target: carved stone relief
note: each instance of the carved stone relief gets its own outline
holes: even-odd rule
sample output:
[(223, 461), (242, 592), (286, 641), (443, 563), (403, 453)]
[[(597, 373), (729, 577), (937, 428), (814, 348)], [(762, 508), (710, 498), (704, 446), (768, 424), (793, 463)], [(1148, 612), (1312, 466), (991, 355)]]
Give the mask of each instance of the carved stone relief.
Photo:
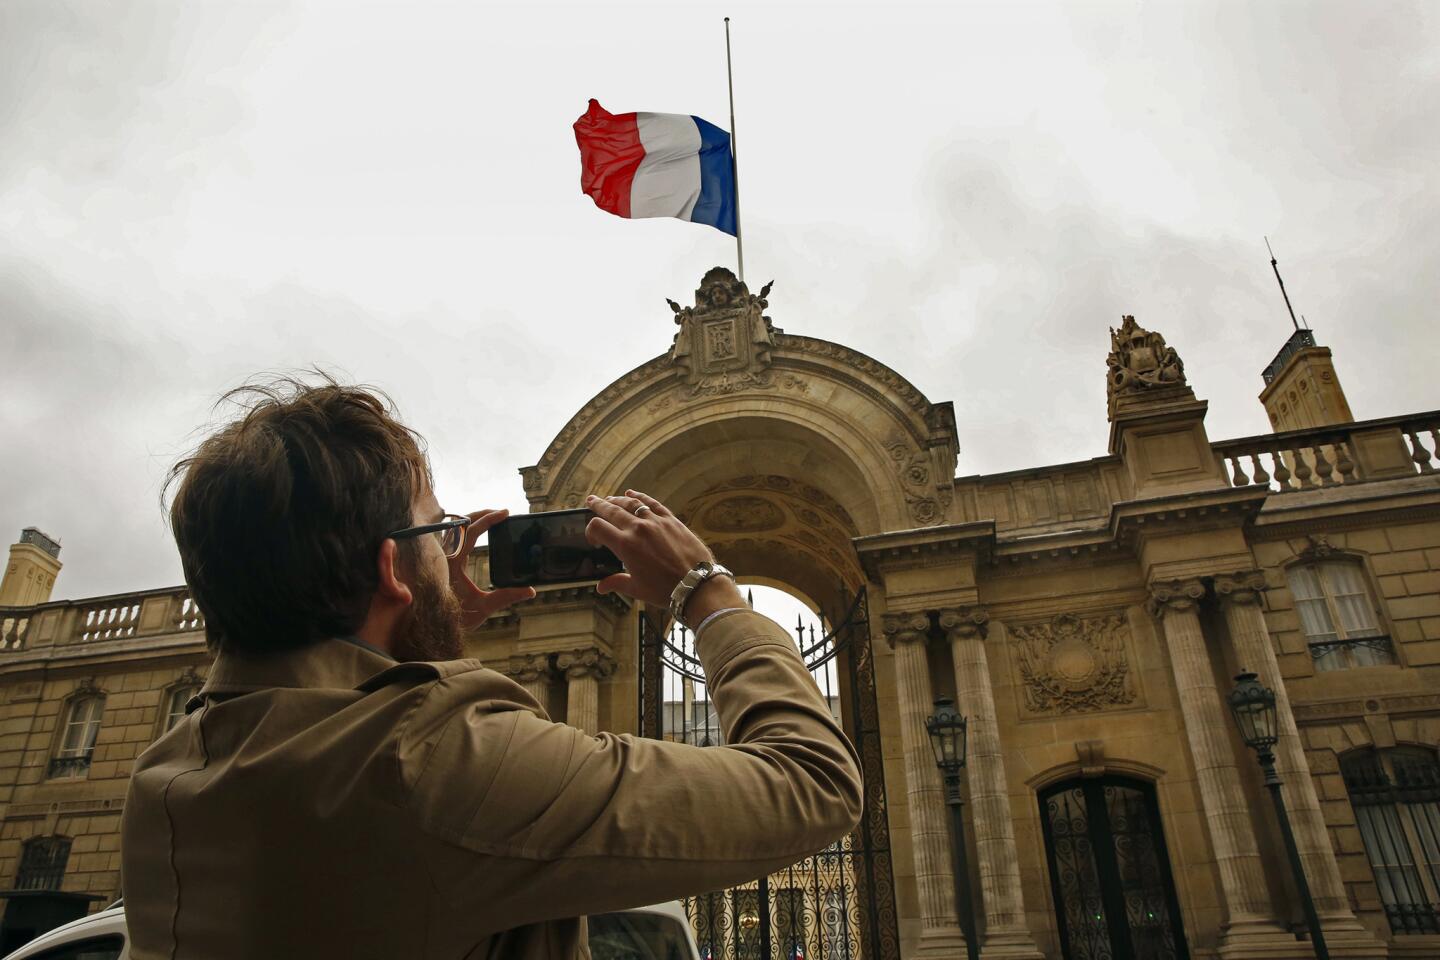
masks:
[(785, 516), (779, 507), (770, 501), (757, 496), (737, 496), (725, 499), (707, 508), (703, 514), (702, 521), (708, 529), (726, 533), (750, 533), (777, 529), (785, 524)]
[(1064, 613), (1047, 622), (1013, 627), (1011, 631), (1026, 709), (1033, 714), (1059, 714), (1097, 711), (1130, 705), (1137, 700), (1127, 650), (1128, 624), (1124, 616), (1119, 614), (1085, 618)]

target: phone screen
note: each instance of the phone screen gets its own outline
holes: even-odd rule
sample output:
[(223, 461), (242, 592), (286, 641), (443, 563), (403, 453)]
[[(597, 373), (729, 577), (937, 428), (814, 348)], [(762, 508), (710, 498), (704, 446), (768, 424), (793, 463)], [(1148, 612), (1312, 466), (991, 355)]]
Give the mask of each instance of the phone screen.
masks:
[(528, 586), (596, 581), (624, 570), (622, 563), (608, 548), (593, 546), (586, 540), (584, 530), (594, 515), (588, 508), (512, 516), (491, 528), (488, 535), (492, 583), (496, 586)]

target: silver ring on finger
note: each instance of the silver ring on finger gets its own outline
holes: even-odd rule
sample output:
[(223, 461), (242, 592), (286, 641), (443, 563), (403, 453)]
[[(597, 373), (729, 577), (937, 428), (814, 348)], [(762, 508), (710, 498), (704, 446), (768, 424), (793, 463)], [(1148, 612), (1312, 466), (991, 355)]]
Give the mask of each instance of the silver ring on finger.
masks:
[(633, 511), (633, 515), (638, 518), (642, 519), (648, 516), (652, 513), (651, 509), (645, 504), (641, 504)]

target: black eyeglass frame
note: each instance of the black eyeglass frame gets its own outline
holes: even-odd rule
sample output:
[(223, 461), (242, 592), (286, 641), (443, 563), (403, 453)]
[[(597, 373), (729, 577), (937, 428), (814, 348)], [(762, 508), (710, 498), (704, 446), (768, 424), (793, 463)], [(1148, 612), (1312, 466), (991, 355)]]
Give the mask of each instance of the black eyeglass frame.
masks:
[[(398, 539), (419, 537), (429, 533), (437, 533), (454, 528), (464, 529), (475, 522), (472, 518), (453, 514), (446, 514), (441, 521), (402, 529), (385, 534), (387, 539)], [(453, 552), (446, 551), (446, 559), (453, 559), (459, 555), (463, 548), (465, 540), (463, 535), (458, 538)]]

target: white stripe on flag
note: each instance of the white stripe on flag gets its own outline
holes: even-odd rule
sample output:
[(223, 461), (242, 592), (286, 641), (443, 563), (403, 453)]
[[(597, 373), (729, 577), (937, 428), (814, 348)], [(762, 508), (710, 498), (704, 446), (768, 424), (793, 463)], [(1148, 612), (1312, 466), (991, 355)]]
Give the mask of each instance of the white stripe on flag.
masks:
[(699, 131), (692, 117), (685, 115), (640, 112), (636, 115), (638, 134), (646, 155), (637, 169), (632, 181), (630, 214), (632, 218), (671, 217), (689, 220), (701, 190), (699, 154), (702, 143)]

